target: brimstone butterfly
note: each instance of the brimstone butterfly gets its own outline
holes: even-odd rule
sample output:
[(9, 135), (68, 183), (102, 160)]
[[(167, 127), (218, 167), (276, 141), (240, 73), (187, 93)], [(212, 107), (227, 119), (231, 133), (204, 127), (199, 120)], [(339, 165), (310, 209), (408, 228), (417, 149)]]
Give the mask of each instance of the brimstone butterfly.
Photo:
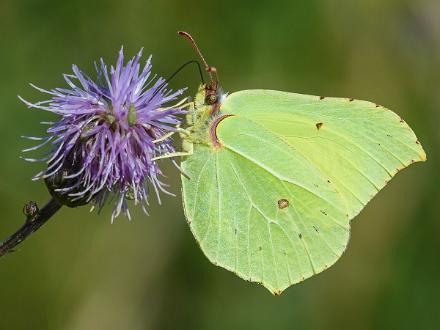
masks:
[[(241, 278), (261, 284), (275, 294), (279, 294), (288, 287), (324, 270), (332, 265), (341, 257), (349, 241), (351, 221), (397, 172), (415, 162), (426, 160), (425, 152), (410, 127), (394, 112), (370, 102), (341, 98), (328, 98), (268, 90), (244, 90), (224, 96), (218, 87), (218, 80), (214, 77), (210, 83), (200, 87), (187, 118), (188, 127), (182, 135), (184, 148), (189, 154), (182, 162), (182, 186), (184, 211), (191, 230), (202, 250), (211, 262), (235, 273)], [(192, 38), (187, 33), (180, 33), (190, 39), (198, 51)], [(214, 69), (206, 65), (211, 76)]]

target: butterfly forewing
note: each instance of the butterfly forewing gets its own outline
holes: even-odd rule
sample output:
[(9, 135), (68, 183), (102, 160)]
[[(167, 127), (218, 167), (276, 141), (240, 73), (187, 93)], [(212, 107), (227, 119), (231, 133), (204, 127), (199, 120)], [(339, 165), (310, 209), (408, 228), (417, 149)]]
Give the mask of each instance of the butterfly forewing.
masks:
[(221, 115), (232, 114), (218, 123), (215, 133), (220, 145), (194, 144), (194, 153), (181, 164), (189, 179), (182, 176), (184, 208), (191, 229), (201, 248), (211, 262), (234, 272), (244, 279), (260, 283), (274, 293), (280, 293), (289, 286), (322, 271), (336, 262), (345, 250), (349, 239), (350, 221), (385, 184), (401, 169), (414, 162), (425, 160), (425, 155), (413, 132), (404, 121), (391, 111), (368, 102), (345, 99), (325, 98), (265, 90), (253, 90), (230, 94), (221, 106)]

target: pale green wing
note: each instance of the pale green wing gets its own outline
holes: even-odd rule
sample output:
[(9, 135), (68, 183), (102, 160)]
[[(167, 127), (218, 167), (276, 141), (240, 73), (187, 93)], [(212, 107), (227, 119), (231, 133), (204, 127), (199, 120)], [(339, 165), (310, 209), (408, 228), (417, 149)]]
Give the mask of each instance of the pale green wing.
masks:
[[(350, 218), (354, 217), (377, 192), (400, 170), (414, 162), (426, 160), (426, 156), (413, 131), (400, 117), (393, 112), (370, 102), (339, 98), (328, 98), (275, 91), (261, 90), (250, 90), (234, 93), (228, 97), (222, 108), (223, 112), (234, 114), (238, 117), (221, 123), (225, 131), (219, 130), (218, 135), (230, 148), (239, 147), (240, 142), (236, 140), (236, 135), (247, 134), (242, 129), (225, 124), (233, 124), (233, 120), (239, 118), (256, 125), (257, 130), (263, 130), (285, 142), (289, 149), (307, 159), (308, 163), (330, 179), (344, 201)], [(238, 126), (244, 125), (238, 122)]]
[(273, 293), (281, 293), (285, 288), (329, 267), (343, 254), (349, 238), (350, 221), (398, 170), (416, 161), (425, 160), (425, 155), (413, 132), (399, 117), (390, 111), (367, 102), (306, 96), (281, 92), (256, 90), (234, 93), (227, 98), (221, 108), (222, 114), (229, 113), (235, 115), (224, 119), (217, 126), (216, 135), (223, 147), (217, 148), (202, 144), (194, 144), (194, 154), (182, 163), (183, 170), (191, 179), (182, 178), (184, 207), (192, 231), (204, 252), (212, 262), (234, 272), (242, 278), (261, 283)]

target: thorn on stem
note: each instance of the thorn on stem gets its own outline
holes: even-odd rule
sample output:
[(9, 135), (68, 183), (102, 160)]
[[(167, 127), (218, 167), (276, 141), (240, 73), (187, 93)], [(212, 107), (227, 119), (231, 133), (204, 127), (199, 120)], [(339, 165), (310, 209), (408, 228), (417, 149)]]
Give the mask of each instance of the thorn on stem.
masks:
[(26, 203), (23, 208), (23, 212), (26, 217), (26, 221), (31, 221), (39, 211), (39, 209), (37, 203), (33, 201), (30, 201)]

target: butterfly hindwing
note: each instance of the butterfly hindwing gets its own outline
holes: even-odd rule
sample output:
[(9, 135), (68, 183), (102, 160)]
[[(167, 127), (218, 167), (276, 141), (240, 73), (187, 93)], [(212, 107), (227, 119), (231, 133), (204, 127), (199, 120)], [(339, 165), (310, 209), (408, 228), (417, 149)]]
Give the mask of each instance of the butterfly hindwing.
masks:
[(251, 90), (230, 94), (221, 106), (221, 114), (231, 114), (218, 123), (215, 130), (219, 145), (195, 143), (192, 155), (182, 162), (182, 169), (190, 179), (182, 176), (184, 208), (190, 227), (202, 250), (211, 262), (234, 272), (244, 279), (260, 283), (274, 293), (280, 293), (289, 286), (322, 271), (336, 262), (345, 250), (349, 239), (350, 221), (383, 186), (401, 169), (414, 162), (424, 160), (425, 155), (414, 134), (405, 122), (392, 112), (369, 102), (328, 98), (262, 90)]

